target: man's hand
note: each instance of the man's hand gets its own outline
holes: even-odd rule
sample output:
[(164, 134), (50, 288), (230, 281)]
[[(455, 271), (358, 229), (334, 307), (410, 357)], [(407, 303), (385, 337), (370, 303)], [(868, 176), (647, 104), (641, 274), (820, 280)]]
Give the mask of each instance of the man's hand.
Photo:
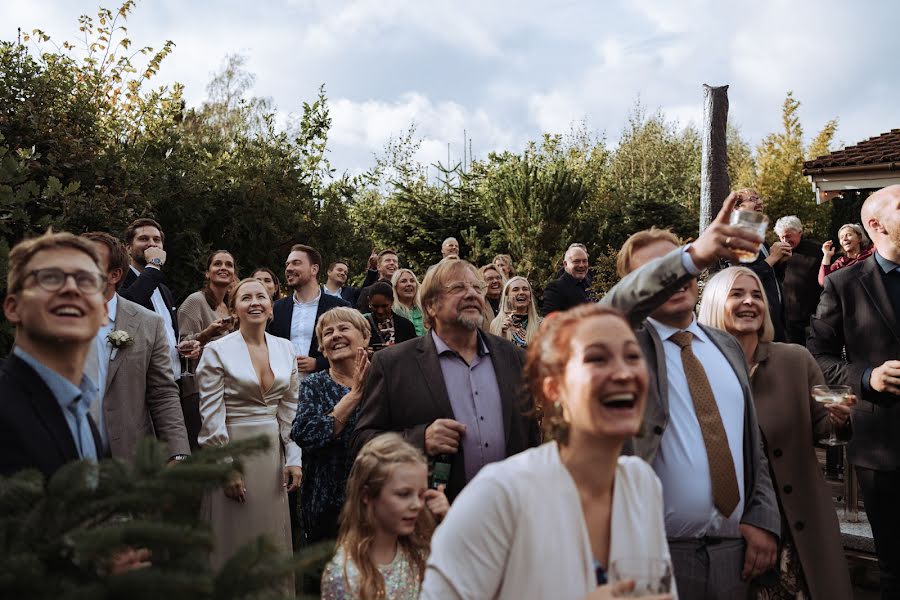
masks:
[(306, 374), (314, 372), (316, 369), (316, 359), (308, 356), (301, 355), (296, 357), (298, 369), (301, 373), (305, 373)]
[(155, 265), (160, 267), (165, 264), (166, 260), (166, 253), (163, 249), (156, 247), (148, 247), (144, 252), (144, 259), (149, 266), (155, 264), (152, 262), (154, 258), (159, 258), (161, 262), (160, 261), (160, 265)]
[(454, 454), (458, 452), (460, 439), (465, 434), (466, 430), (465, 425), (452, 419), (437, 419), (426, 428), (425, 435), (425, 449), (427, 454), (433, 456), (444, 454)]
[(302, 478), (302, 469), (298, 466), (285, 466), (283, 472), (283, 486), (288, 494), (299, 488)]
[(439, 521), (443, 520), (449, 510), (450, 506), (449, 501), (444, 493), (445, 485), (440, 483), (436, 489), (430, 489), (426, 490), (424, 498), (427, 509), (432, 513), (435, 518)]
[(183, 358), (191, 360), (195, 360), (200, 357), (201, 349), (201, 343), (197, 340), (184, 340), (178, 343), (177, 348), (179, 355)]
[(736, 251), (743, 250), (750, 252), (757, 252), (763, 240), (753, 232), (729, 224), (730, 216), (736, 200), (736, 196), (733, 191), (724, 201), (722, 208), (714, 220), (690, 246), (688, 252), (695, 265), (702, 270), (712, 266), (719, 258), (735, 263), (739, 261)]
[(740, 524), (740, 531), (746, 542), (745, 560), (741, 576), (744, 581), (752, 579), (760, 575), (774, 566), (777, 556), (777, 539), (772, 533), (748, 524)]
[(885, 392), (897, 395), (900, 395), (900, 360), (889, 360), (872, 370), (870, 378), (869, 384), (876, 392)]
[(223, 491), (226, 496), (227, 497), (238, 502), (243, 503), (245, 500), (246, 489), (242, 478), (236, 471), (230, 479), (228, 483), (224, 486)]
[(773, 267), (780, 262), (790, 259), (792, 255), (792, 249), (790, 245), (779, 241), (772, 244), (769, 249), (769, 256), (765, 259), (768, 264)]
[(367, 268), (369, 270), (377, 270), (378, 255), (374, 247), (368, 259)]

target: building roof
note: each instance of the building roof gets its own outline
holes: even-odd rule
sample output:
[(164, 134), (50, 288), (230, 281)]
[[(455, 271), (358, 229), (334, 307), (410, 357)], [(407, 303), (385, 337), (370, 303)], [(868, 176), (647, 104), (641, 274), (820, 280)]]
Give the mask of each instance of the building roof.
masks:
[(880, 166), (884, 167), (897, 162), (896, 166), (887, 168), (900, 168), (900, 129), (893, 129), (888, 132), (823, 156), (804, 162), (804, 175), (813, 175), (821, 170), (834, 171), (839, 171), (849, 167), (861, 168)]

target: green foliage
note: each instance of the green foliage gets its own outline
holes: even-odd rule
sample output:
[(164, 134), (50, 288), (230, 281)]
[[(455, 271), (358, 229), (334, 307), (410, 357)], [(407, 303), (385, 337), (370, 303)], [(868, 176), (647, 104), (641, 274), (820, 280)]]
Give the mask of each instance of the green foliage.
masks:
[[(165, 447), (148, 437), (138, 448), (133, 465), (116, 460), (73, 462), (63, 467), (45, 483), (41, 473), (30, 469), (0, 480), (0, 596), (7, 598), (112, 599), (139, 598), (244, 599), (293, 597), (282, 583), (293, 572), (310, 572), (326, 560), (330, 549), (322, 545), (297, 558), (282, 555), (262, 538), (245, 547), (217, 573), (210, 569), (208, 557), (213, 541), (209, 526), (198, 518), (201, 496), (208, 492), (216, 493), (240, 462), (224, 463), (223, 457), (237, 458), (266, 449), (269, 442), (263, 437), (235, 442), (225, 447), (205, 450), (174, 466), (167, 466)], [(119, 573), (110, 572), (111, 557), (125, 548), (147, 548), (152, 555), (151, 567)]]

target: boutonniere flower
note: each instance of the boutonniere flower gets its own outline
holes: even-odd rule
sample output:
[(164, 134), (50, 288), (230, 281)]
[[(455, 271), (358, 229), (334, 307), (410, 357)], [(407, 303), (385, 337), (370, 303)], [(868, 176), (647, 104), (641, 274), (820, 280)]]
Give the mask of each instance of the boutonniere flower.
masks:
[(114, 330), (107, 335), (107, 341), (113, 348), (110, 358), (110, 360), (114, 360), (119, 349), (125, 347), (132, 345), (134, 342), (134, 338), (127, 331), (121, 330)]

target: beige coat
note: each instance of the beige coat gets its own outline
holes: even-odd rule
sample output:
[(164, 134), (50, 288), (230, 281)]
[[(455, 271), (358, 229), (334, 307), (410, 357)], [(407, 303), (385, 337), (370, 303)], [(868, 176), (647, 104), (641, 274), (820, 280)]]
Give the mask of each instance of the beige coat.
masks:
[(118, 349), (111, 358), (107, 373), (103, 412), (112, 457), (127, 459), (131, 458), (138, 443), (144, 437), (154, 435), (167, 445), (169, 456), (190, 453), (177, 385), (174, 381), (169, 346), (163, 319), (158, 315), (120, 296), (117, 301), (117, 311), (114, 329), (127, 331), (134, 339), (133, 344)]
[(758, 364), (751, 378), (752, 390), (760, 427), (763, 433), (773, 482), (784, 518), (795, 543), (813, 600), (852, 598), (852, 591), (835, 509), (814, 451), (814, 440), (826, 437), (829, 431), (827, 412), (823, 406), (812, 399), (810, 393), (811, 386), (825, 383), (822, 373), (809, 351), (800, 345), (777, 343), (760, 343), (753, 359)]

